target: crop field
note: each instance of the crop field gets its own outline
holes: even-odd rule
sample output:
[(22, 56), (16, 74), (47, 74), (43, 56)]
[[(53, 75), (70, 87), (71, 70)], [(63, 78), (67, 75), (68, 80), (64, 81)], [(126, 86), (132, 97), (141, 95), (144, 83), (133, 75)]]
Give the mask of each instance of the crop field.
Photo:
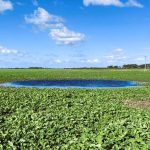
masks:
[(110, 79), (125, 80), (144, 81), (149, 82), (150, 80), (150, 70), (149, 70), (145, 72), (144, 71), (143, 69), (125, 70), (121, 69), (117, 70), (105, 69), (0, 69), (0, 82), (12, 81), (21, 80), (41, 79)]
[[(131, 150), (146, 150), (150, 149), (150, 88), (147, 83), (147, 86), (138, 88), (110, 89), (47, 89), (25, 88), (18, 88), (0, 87), (0, 150), (10, 149), (19, 150), (33, 149), (46, 150), (50, 149), (55, 150), (110, 150), (112, 149), (117, 150), (122, 149)], [(37, 79), (106, 79), (129, 80), (148, 82), (150, 82), (150, 71), (136, 70), (119, 70), (97, 69), (48, 69), (35, 70), (27, 69), (0, 69), (0, 82)]]

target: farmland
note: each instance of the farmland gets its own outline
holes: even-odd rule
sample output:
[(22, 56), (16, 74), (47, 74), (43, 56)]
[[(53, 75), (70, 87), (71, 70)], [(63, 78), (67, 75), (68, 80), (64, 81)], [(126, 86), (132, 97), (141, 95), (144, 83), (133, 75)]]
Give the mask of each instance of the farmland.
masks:
[[(92, 90), (88, 89), (37, 89), (0, 87), (0, 149), (64, 149), (68, 150), (89, 149), (116, 149), (126, 149), (130, 150), (137, 149), (150, 149), (150, 91), (150, 87), (148, 86), (141, 88), (113, 89), (96, 89)], [(150, 82), (150, 71), (145, 72), (142, 70), (116, 70), (82, 69), (84, 70), (76, 69), (69, 69), (65, 70), (61, 69), (37, 70), (23, 69), (25, 70), (18, 69), (14, 70), (4, 69), (0, 69), (0, 82), (37, 79), (106, 79), (129, 80)]]
[(146, 81), (146, 82), (150, 81), (150, 71), (143, 72), (145, 71), (143, 69), (125, 70), (121, 69), (117, 70), (105, 69), (1, 69), (0, 72), (0, 82), (12, 81), (17, 80), (22, 80), (41, 79), (106, 79), (129, 80), (142, 81)]

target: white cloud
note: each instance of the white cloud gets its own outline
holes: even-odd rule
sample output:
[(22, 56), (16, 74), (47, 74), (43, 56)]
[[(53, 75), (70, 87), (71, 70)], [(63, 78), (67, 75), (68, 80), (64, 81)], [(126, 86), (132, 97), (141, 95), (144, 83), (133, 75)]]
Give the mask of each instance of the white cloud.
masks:
[(139, 62), (140, 61), (144, 62), (145, 61), (145, 57), (139, 57), (135, 58), (135, 61)]
[(64, 20), (60, 17), (53, 15), (49, 13), (44, 9), (39, 7), (38, 9), (34, 11), (34, 13), (30, 15), (26, 15), (25, 18), (26, 23), (35, 25), (39, 27), (39, 28), (43, 28), (46, 29), (51, 27), (51, 25), (56, 24), (58, 24)]
[(124, 63), (127, 59), (128, 58), (125, 54), (124, 50), (120, 48), (118, 48), (114, 50), (111, 52), (112, 53), (103, 57), (105, 58), (107, 63), (112, 63), (110, 64), (115, 63), (113, 64), (117, 63), (116, 64), (120, 63)]
[(2, 46), (0, 46), (0, 54), (17, 54), (19, 52), (17, 50), (11, 49), (6, 48)]
[(123, 52), (124, 50), (120, 48), (118, 48), (114, 50), (116, 51), (114, 52)]
[(76, 62), (86, 63), (91, 64), (96, 64), (100, 63), (100, 60), (96, 58), (94, 59), (84, 59), (76, 60)]
[(84, 64), (88, 64), (92, 65), (101, 63), (101, 61), (97, 58), (92, 58), (94, 59), (90, 58), (84, 58), (80, 59), (68, 58), (64, 58), (61, 56), (63, 58), (55, 57), (57, 58), (47, 59), (47, 62), (49, 62), (49, 59), (51, 63), (56, 64), (80, 64), (78, 63)]
[(104, 5), (105, 6), (112, 5), (116, 6), (121, 7), (123, 6), (122, 2), (119, 1), (121, 0), (83, 0), (85, 6), (92, 5)]
[(141, 8), (145, 7), (136, 0), (129, 0), (126, 4), (125, 2), (125, 6), (128, 7), (137, 7)]
[(61, 17), (51, 14), (44, 9), (39, 7), (38, 9), (34, 11), (34, 13), (30, 15), (26, 15), (25, 18), (26, 23), (34, 25), (41, 29), (47, 29), (49, 32), (49, 34), (53, 40), (55, 40), (57, 44), (61, 44), (70, 45), (75, 44), (84, 40), (85, 35), (81, 33), (76, 32), (69, 29), (64, 25), (64, 21)]
[(11, 1), (7, 0), (0, 0), (0, 13), (1, 13), (7, 10), (12, 10), (13, 8), (13, 3), (12, 5)]
[(57, 59), (53, 61), (55, 62), (53, 63), (58, 63), (59, 64), (63, 62), (59, 59)]
[(109, 6), (113, 5), (111, 6), (122, 7), (137, 7), (141, 8), (144, 6), (141, 4), (136, 0), (128, 0), (127, 2), (123, 2), (120, 0), (83, 0), (84, 5), (86, 6), (93, 5), (98, 5)]
[(100, 62), (99, 59), (89, 59), (88, 58), (87, 63), (99, 63)]
[(50, 33), (51, 36), (53, 40), (54, 40), (59, 44), (63, 44), (68, 45), (75, 44), (77, 42), (83, 41), (85, 37), (83, 34), (72, 31), (71, 31), (65, 27), (58, 29), (52, 29)]

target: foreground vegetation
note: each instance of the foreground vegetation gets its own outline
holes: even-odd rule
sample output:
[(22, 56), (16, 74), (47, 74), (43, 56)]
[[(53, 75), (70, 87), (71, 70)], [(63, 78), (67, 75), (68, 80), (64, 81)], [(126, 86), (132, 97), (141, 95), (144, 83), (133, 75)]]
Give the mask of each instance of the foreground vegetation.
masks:
[[(113, 90), (105, 89), (90, 90), (82, 89), (36, 89), (20, 88), (18, 89), (14, 88), (0, 87), (0, 149), (64, 149), (68, 150), (89, 149), (109, 149), (129, 149), (133, 150), (140, 149), (145, 150), (150, 149), (150, 108), (150, 87), (121, 89), (111, 89)], [(118, 79), (144, 81), (150, 81), (150, 72), (144, 72), (141, 70), (130, 70), (126, 71), (122, 70), (75, 70), (0, 70), (0, 82), (28, 79), (47, 79), (78, 78), (83, 78)]]

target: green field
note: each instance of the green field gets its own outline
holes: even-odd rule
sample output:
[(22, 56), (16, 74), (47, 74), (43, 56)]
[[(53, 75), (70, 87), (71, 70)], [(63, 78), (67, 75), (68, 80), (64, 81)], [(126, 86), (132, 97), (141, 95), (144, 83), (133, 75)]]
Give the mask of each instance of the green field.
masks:
[(150, 70), (145, 72), (144, 71), (143, 69), (125, 70), (121, 69), (119, 70), (101, 69), (0, 69), (0, 82), (11, 81), (18, 80), (22, 80), (41, 79), (108, 79), (127, 80), (141, 81), (145, 81), (149, 82), (150, 80)]
[[(18, 150), (35, 149), (44, 150), (48, 149), (76, 150), (95, 150), (97, 149), (104, 150), (116, 149), (139, 150), (137, 149), (146, 150), (150, 149), (150, 86), (139, 88), (113, 89), (58, 89), (40, 89), (16, 88), (0, 87), (0, 149), (14, 149)], [(129, 80), (150, 82), (150, 71), (136, 70), (121, 70), (93, 69), (63, 69), (35, 70), (25, 69), (23, 70), (19, 69), (13, 70), (0, 69), (0, 82), (14, 81), (18, 80), (41, 79), (106, 79)]]

